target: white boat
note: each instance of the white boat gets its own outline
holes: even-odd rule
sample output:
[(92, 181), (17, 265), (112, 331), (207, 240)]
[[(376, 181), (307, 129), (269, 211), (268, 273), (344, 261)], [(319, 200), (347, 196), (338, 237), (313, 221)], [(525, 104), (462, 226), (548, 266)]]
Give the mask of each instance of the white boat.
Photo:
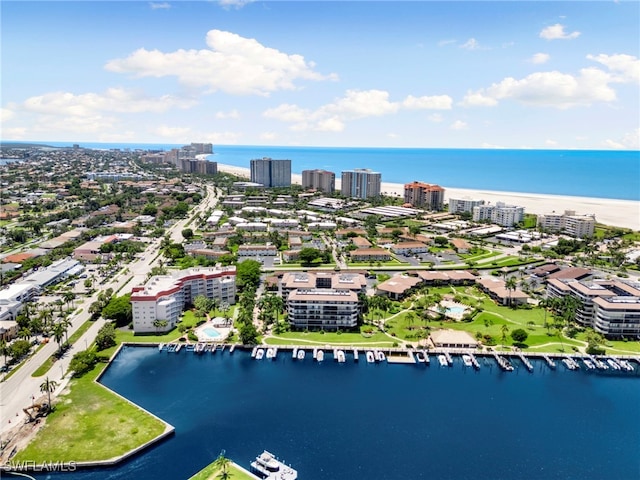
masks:
[(257, 354), (258, 347), (254, 347), (252, 351), (251, 356), (253, 358), (255, 358)]
[(233, 353), (235, 349), (236, 345), (234, 343), (230, 348), (230, 353)]
[(173, 352), (175, 351), (176, 345), (174, 344), (168, 344), (167, 347), (167, 351), (169, 352)]
[(369, 350), (369, 351), (366, 352), (366, 358), (368, 363), (375, 363), (375, 357), (374, 352)]
[(630, 362), (624, 359), (616, 359), (618, 363), (621, 367), (623, 369), (630, 372), (634, 370), (633, 366), (630, 363)]
[(569, 370), (573, 370), (577, 369), (577, 366), (573, 360), (567, 357), (568, 358), (563, 358), (562, 361)]
[(259, 360), (263, 359), (265, 353), (264, 349), (260, 348), (259, 348), (256, 353), (255, 359)]
[(437, 356), (440, 366), (448, 366), (448, 362), (445, 355), (441, 354)]
[(303, 360), (305, 357), (305, 350), (303, 349), (299, 349), (297, 352), (297, 359), (299, 360)]
[(353, 352), (354, 357), (354, 361), (358, 362), (359, 360), (359, 353), (357, 349), (354, 349)]
[(298, 350), (297, 347), (294, 347), (293, 351), (292, 352), (292, 358), (294, 359), (298, 358), (297, 357)]
[(422, 363), (426, 362), (425, 361), (425, 358), (424, 353), (420, 351), (416, 351), (415, 355), (417, 362)]
[(466, 354), (465, 354), (463, 355), (462, 356), (463, 362), (466, 367), (472, 367), (473, 365), (472, 360), (470, 356)]
[(162, 351), (162, 350), (164, 346), (163, 342), (162, 344), (161, 342), (158, 346), (158, 351)]
[(269, 347), (266, 352), (266, 358), (269, 359), (273, 359), (276, 357), (277, 353), (277, 348), (273, 347)]
[(590, 370), (596, 369), (595, 368), (595, 366), (591, 360), (586, 358), (583, 358), (582, 360), (586, 367)]
[(175, 349), (175, 353), (177, 353), (181, 350), (182, 346), (182, 344), (177, 344)]
[(608, 361), (607, 362), (611, 367), (612, 369), (616, 370), (620, 370), (621, 368), (619, 364), (614, 360), (610, 358), (606, 360)]
[(324, 351), (320, 349), (320, 350), (317, 351), (316, 355), (316, 359), (318, 362), (322, 362), (324, 359)]
[(376, 359), (381, 362), (385, 361), (386, 359), (386, 355), (381, 351), (377, 351), (376, 354)]
[(315, 348), (313, 350), (313, 359), (316, 359), (317, 358), (317, 354), (318, 350), (319, 349)]
[(342, 350), (338, 350), (337, 353), (337, 361), (340, 363), (344, 363), (346, 360), (346, 356), (344, 351)]

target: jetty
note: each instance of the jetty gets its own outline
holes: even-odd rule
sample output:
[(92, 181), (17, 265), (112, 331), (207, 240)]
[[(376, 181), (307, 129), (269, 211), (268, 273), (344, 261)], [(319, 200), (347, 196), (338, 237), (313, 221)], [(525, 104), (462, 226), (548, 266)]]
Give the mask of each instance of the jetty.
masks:
[(473, 367), (478, 370), (480, 369), (480, 365), (477, 359), (473, 353), (469, 353)]
[(503, 357), (502, 357), (495, 352), (493, 352), (493, 356), (496, 361), (502, 370), (507, 371), (513, 371), (514, 367)]
[(449, 352), (448, 351), (444, 351), (444, 355), (447, 362), (448, 366), (452, 366), (453, 365), (453, 361), (451, 356)]
[(529, 372), (533, 372), (534, 368), (530, 361), (528, 360), (522, 352), (518, 352), (517, 355), (518, 357), (522, 362), (528, 370)]
[(297, 480), (298, 476), (296, 470), (282, 462), (273, 454), (265, 450), (264, 452), (257, 457), (255, 461), (251, 463), (251, 470), (261, 478), (265, 480)]
[(359, 349), (355, 348), (353, 350), (354, 361), (357, 362), (359, 361), (359, 355), (358, 350)]
[(543, 355), (543, 359), (545, 360), (547, 364), (551, 369), (555, 369), (556, 367), (556, 365), (554, 361), (547, 355)]

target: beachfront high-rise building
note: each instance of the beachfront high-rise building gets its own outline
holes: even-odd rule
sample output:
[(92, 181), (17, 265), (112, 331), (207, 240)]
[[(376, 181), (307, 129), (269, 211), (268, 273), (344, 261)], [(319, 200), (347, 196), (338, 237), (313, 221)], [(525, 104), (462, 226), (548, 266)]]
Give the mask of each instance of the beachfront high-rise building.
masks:
[(466, 197), (468, 198), (449, 198), (448, 203), (448, 211), (451, 213), (466, 213), (464, 212), (472, 213), (474, 207), (484, 205), (484, 200), (477, 200), (473, 199)]
[(251, 182), (262, 184), (266, 187), (286, 187), (291, 186), (291, 160), (276, 160), (266, 157), (262, 159), (252, 159), (250, 162)]
[(575, 211), (567, 210), (562, 214), (551, 213), (551, 214), (538, 215), (537, 224), (538, 228), (540, 228), (556, 232), (562, 232), (575, 238), (591, 237), (594, 235), (596, 219), (594, 215), (576, 215)]
[(343, 171), (341, 175), (341, 194), (346, 197), (367, 199), (380, 196), (381, 188), (381, 173), (374, 172), (369, 169), (353, 169), (355, 170)]
[(436, 211), (438, 210), (442, 210), (444, 201), (444, 195), (445, 189), (437, 185), (415, 181), (404, 185), (404, 201), (414, 206)]
[(510, 227), (523, 221), (524, 217), (524, 207), (522, 207), (511, 205), (507, 205), (501, 202), (498, 202), (494, 205), (480, 205), (473, 207), (473, 221), (478, 222), (488, 220), (498, 225), (505, 227)]
[(336, 173), (320, 169), (316, 169), (312, 170), (302, 170), (302, 187), (305, 189), (313, 189), (327, 193), (333, 193), (335, 189), (335, 174)]

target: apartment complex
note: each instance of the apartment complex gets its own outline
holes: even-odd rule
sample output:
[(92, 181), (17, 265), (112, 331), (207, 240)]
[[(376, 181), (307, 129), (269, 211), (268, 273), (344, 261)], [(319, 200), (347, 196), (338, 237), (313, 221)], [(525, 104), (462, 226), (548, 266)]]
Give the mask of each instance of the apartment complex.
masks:
[(217, 172), (217, 162), (212, 162), (205, 160), (199, 160), (186, 158), (184, 159), (180, 159), (176, 164), (181, 171), (185, 173), (195, 173), (205, 175), (215, 175)]
[(466, 213), (464, 212), (473, 213), (473, 207), (484, 205), (484, 200), (477, 200), (469, 198), (449, 198), (448, 203), (448, 211), (451, 213)]
[[(168, 331), (175, 327), (186, 304), (192, 304), (195, 297), (202, 295), (228, 305), (234, 304), (236, 291), (235, 282), (235, 266), (225, 268), (194, 268), (185, 270), (175, 271), (168, 275), (154, 276), (143, 286), (132, 288), (131, 298), (134, 332), (139, 333), (164, 332)], [(157, 326), (157, 320), (166, 321), (166, 326)]]
[(320, 169), (316, 169), (312, 170), (302, 170), (302, 187), (305, 189), (313, 189), (327, 193), (333, 193), (335, 189), (335, 174), (336, 173)]
[(537, 222), (538, 227), (547, 230), (564, 233), (575, 238), (580, 238), (591, 237), (594, 235), (596, 220), (594, 215), (576, 215), (575, 211), (567, 210), (562, 214), (551, 213), (551, 214), (538, 215)]
[(291, 185), (291, 160), (276, 160), (266, 157), (262, 159), (251, 159), (250, 165), (251, 182), (262, 184), (266, 187), (287, 187)]
[(640, 283), (615, 280), (598, 279), (589, 281), (581, 281), (570, 279), (548, 279), (547, 292), (549, 297), (561, 298), (570, 295), (578, 300), (579, 306), (576, 312), (576, 321), (582, 325), (591, 327), (597, 332), (611, 338), (619, 338), (623, 337), (640, 339)]
[(293, 327), (304, 329), (308, 328), (313, 329), (334, 330), (351, 328), (357, 326), (360, 309), (358, 296), (354, 291), (322, 288), (318, 289), (295, 289), (288, 295), (287, 304), (288, 321)]
[(438, 210), (442, 210), (444, 201), (444, 195), (445, 189), (437, 185), (415, 181), (404, 185), (404, 201), (414, 206), (436, 211)]
[(487, 220), (504, 227), (510, 227), (524, 220), (524, 207), (522, 207), (511, 205), (507, 205), (501, 202), (498, 202), (494, 205), (480, 205), (473, 207), (472, 213), (473, 215), (473, 221), (478, 222)]
[(381, 190), (381, 173), (374, 172), (369, 169), (353, 169), (355, 170), (343, 171), (341, 175), (341, 194), (346, 197), (366, 199), (380, 196)]

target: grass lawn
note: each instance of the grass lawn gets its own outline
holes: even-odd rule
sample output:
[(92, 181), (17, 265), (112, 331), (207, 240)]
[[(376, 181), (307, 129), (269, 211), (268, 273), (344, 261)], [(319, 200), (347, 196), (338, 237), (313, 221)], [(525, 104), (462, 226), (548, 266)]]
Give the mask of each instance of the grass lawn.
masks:
[(165, 430), (165, 424), (93, 381), (107, 364), (99, 364), (94, 370), (80, 378), (71, 380), (69, 393), (60, 396), (55, 404), (55, 411), (48, 416), (45, 425), (32, 442), (15, 456), (16, 461), (33, 461), (37, 463), (49, 461), (53, 458), (60, 462), (106, 460), (123, 454), (155, 438)]
[(327, 332), (323, 333), (319, 332), (287, 332), (280, 335), (265, 339), (265, 343), (277, 345), (302, 345), (309, 344), (309, 346), (330, 344), (331, 345), (340, 345), (377, 344), (377, 346), (382, 346), (391, 347), (395, 341), (383, 333), (377, 332), (370, 335), (361, 333), (344, 332), (340, 334), (333, 332)]
[[(215, 480), (222, 471), (214, 461), (213, 463), (209, 465), (190, 478), (189, 480)], [(242, 470), (238, 468), (233, 464), (231, 464), (228, 469), (228, 471), (232, 480), (253, 480), (256, 478), (247, 474)]]

